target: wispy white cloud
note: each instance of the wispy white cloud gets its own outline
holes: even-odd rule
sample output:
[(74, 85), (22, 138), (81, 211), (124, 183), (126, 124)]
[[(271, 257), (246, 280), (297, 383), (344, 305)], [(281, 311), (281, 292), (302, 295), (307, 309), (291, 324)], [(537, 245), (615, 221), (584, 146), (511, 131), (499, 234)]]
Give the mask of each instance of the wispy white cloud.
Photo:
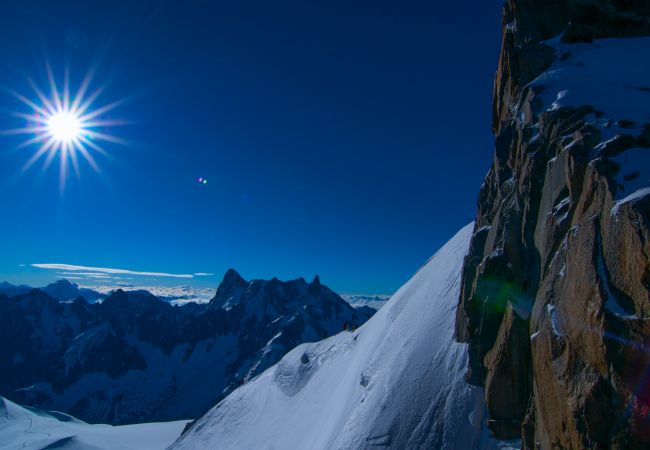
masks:
[(194, 274), (175, 274), (159, 272), (142, 272), (123, 269), (94, 267), (54, 263), (35, 263), (30, 266), (44, 269), (71, 272), (87, 272), (107, 274), (121, 274), (142, 276), (159, 277), (186, 278), (194, 278)]
[(60, 275), (63, 275), (69, 278), (72, 276), (80, 277), (97, 278), (114, 278), (112, 279), (118, 278), (111, 275), (111, 274), (99, 272), (85, 272), (63, 271), (61, 272), (56, 272)]
[(202, 272), (198, 272), (193, 274), (195, 276), (212, 276), (215, 274), (213, 273), (206, 273)]

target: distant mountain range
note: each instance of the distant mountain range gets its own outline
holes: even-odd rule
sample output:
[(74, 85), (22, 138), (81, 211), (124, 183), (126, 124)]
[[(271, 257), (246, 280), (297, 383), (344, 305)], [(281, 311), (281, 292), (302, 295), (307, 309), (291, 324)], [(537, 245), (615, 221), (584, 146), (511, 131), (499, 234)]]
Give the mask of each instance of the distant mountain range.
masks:
[[(162, 301), (174, 304), (181, 304), (193, 302), (198, 303), (208, 303), (214, 294), (214, 289), (198, 289), (187, 286), (175, 286), (171, 287), (161, 286), (144, 286), (118, 285), (100, 285), (83, 287), (66, 279), (61, 279), (42, 287), (38, 288), (57, 300), (62, 301), (70, 301), (81, 297), (91, 303), (104, 299), (112, 292), (118, 289), (126, 291), (148, 291)], [(28, 292), (35, 288), (27, 285), (16, 285), (6, 282), (0, 282), (0, 294), (4, 294), (10, 297)]]
[(389, 300), (391, 296), (387, 295), (345, 295), (345, 294), (341, 297), (345, 300), (352, 306), (356, 308), (367, 307), (371, 308), (375, 310), (379, 310)]
[(6, 282), (0, 282), (0, 294), (3, 294), (9, 297), (26, 293), (33, 289), (32, 287), (24, 285), (14, 285), (10, 283)]
[[(106, 295), (91, 289), (80, 287), (77, 283), (72, 283), (65, 279), (61, 279), (47, 285), (39, 289), (58, 301), (70, 301), (79, 298), (83, 298), (87, 301), (92, 303), (98, 300), (103, 299)], [(0, 282), (0, 293), (10, 297), (27, 293), (35, 288), (25, 285), (14, 285), (7, 282)]]
[[(143, 286), (121, 285), (100, 285), (83, 287), (66, 279), (61, 279), (38, 289), (47, 293), (56, 300), (63, 301), (70, 301), (81, 297), (91, 303), (104, 299), (111, 293), (119, 289), (126, 291), (147, 291), (162, 301), (175, 305), (182, 305), (188, 303), (207, 303), (214, 297), (214, 290), (210, 288), (196, 288), (188, 286)], [(378, 311), (388, 300), (390, 295), (349, 295), (344, 294), (340, 296), (354, 308), (361, 308), (368, 307)], [(28, 292), (35, 288), (27, 285), (16, 285), (6, 282), (0, 282), (0, 293), (10, 297)]]
[(100, 302), (91, 303), (95, 291), (87, 292), (69, 282), (58, 282), (41, 289), (2, 285), (4, 294), (0, 293), (0, 340), (7, 344), (0, 347), (0, 395), (24, 405), (69, 413), (87, 422), (119, 424), (196, 418), (235, 388), (259, 374), (300, 343), (320, 340), (347, 328), (354, 329), (366, 321), (375, 311), (367, 307), (355, 309), (315, 278), (311, 283), (300, 279), (284, 282), (277, 279), (246, 281), (232, 268), (226, 273), (213, 298), (206, 304), (190, 303), (176, 307), (144, 291), (116, 291), (109, 294)]

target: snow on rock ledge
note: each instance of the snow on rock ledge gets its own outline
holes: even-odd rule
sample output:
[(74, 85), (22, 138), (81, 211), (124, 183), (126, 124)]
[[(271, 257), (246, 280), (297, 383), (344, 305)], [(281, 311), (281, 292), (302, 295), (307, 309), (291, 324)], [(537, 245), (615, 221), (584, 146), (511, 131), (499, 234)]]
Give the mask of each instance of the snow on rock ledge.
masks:
[(462, 229), (412, 277), (373, 318), (355, 332), (344, 332), (317, 343), (301, 345), (286, 355), (281, 361), (254, 380), (238, 389), (198, 420), (194, 426), (171, 447), (175, 449), (209, 448), (217, 445), (222, 449), (257, 448), (357, 449), (379, 446), (391, 448), (496, 448), (499, 444), (489, 439), (484, 429), (484, 406), (482, 389), (468, 386), (464, 378), (468, 358), (467, 345), (454, 342), (454, 317), (458, 302), (461, 270), (471, 237), (473, 223)]
[(530, 84), (543, 87), (542, 100), (549, 110), (555, 110), (561, 107), (591, 105), (606, 116), (602, 119), (611, 120), (614, 130), (620, 127), (614, 123), (621, 120), (631, 121), (629, 126), (624, 127), (638, 132), (639, 125), (647, 123), (650, 118), (648, 107), (650, 94), (650, 37), (643, 37), (623, 39), (600, 39), (590, 43), (562, 43), (559, 37), (545, 43), (554, 49), (559, 56), (548, 70), (543, 73)]

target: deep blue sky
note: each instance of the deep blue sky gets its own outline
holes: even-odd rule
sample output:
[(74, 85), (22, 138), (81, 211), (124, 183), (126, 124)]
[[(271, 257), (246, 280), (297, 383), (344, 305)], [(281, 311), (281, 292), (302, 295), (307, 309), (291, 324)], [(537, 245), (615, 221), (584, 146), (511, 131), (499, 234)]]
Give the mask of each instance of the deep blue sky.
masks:
[[(132, 283), (162, 282), (216, 287), (227, 267), (237, 268), (244, 277), (310, 278), (319, 273), (323, 282), (342, 293), (393, 293), (444, 241), (475, 216), (477, 192), (491, 161), (493, 141), (490, 126), (492, 84), (500, 42), (500, 1), (453, 2), (449, 1), (396, 1), (110, 2), (21, 1), (3, 5), (0, 21), (0, 83), (29, 94), (29, 76), (45, 89), (45, 58), (59, 77), (68, 63), (74, 88), (90, 66), (98, 67), (94, 86), (110, 83), (95, 105), (130, 97), (109, 116), (133, 122), (110, 132), (131, 141), (131, 146), (105, 144), (112, 158), (96, 155), (101, 175), (82, 162), (79, 179), (71, 175), (61, 195), (56, 164), (43, 172), (42, 161), (21, 176), (20, 169), (37, 148), (12, 149), (20, 140), (13, 136), (0, 136), (0, 196), (2, 200), (0, 280), (38, 284), (61, 276), (54, 271), (27, 267), (33, 263), (58, 263), (186, 274), (209, 271), (214, 277), (155, 280), (136, 276)], [(26, 109), (12, 97), (2, 93), (0, 128), (15, 128), (17, 121), (6, 112)], [(205, 187), (195, 181), (200, 176), (210, 179)]]

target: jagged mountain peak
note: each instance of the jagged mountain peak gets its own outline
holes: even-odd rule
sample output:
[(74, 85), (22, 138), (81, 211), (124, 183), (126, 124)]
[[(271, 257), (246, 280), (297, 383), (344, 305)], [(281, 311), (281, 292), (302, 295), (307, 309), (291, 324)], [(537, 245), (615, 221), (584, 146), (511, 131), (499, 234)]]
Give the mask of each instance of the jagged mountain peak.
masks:
[(59, 279), (54, 282), (49, 284), (41, 289), (52, 297), (60, 301), (72, 301), (82, 296), (87, 302), (94, 302), (104, 297), (104, 295), (91, 289), (79, 287), (79, 284), (72, 282), (66, 279)]
[(255, 279), (248, 281), (244, 280), (235, 269), (229, 269), (224, 276), (223, 280), (219, 286), (214, 298), (209, 303), (214, 308), (231, 308), (241, 303), (246, 303), (249, 308), (256, 304), (256, 308), (264, 309), (269, 305), (280, 305), (297, 301), (306, 304), (316, 303), (325, 298), (333, 296), (339, 299), (340, 297), (322, 284), (318, 275), (310, 284), (302, 276), (296, 279), (284, 281), (274, 277), (269, 280)]
[(81, 296), (81, 292), (78, 285), (69, 281), (65, 279), (60, 279), (42, 288), (43, 291), (47, 293), (52, 297), (60, 301), (66, 301), (73, 300)]
[(63, 278), (55, 281), (49, 284), (49, 286), (53, 286), (72, 287), (78, 287), (79, 285), (68, 280)]
[(239, 273), (239, 272), (232, 268), (229, 268), (225, 273), (221, 285), (238, 285), (247, 284), (247, 282)]
[(239, 294), (251, 284), (247, 281), (233, 268), (229, 268), (226, 272), (221, 282), (218, 287), (215, 295), (210, 302), (211, 307), (221, 308), (233, 306), (238, 298)]

